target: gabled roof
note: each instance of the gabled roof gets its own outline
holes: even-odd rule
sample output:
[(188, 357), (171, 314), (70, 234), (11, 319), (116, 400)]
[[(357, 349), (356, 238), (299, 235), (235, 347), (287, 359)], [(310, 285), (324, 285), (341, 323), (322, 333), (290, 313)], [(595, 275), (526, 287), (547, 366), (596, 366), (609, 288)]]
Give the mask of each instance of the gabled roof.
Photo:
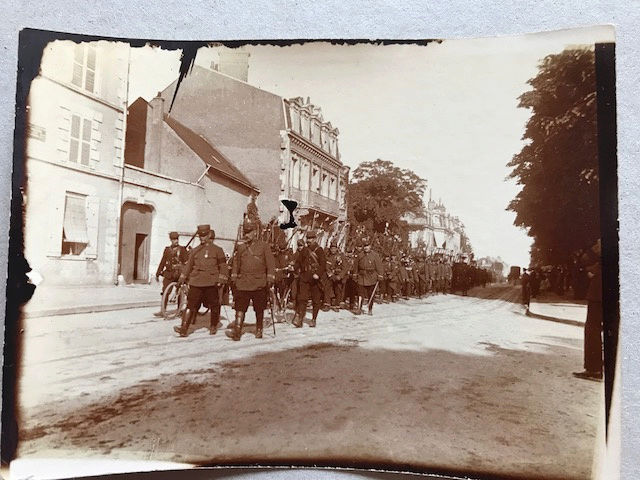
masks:
[(213, 170), (259, 193), (259, 189), (254, 185), (218, 150), (209, 143), (203, 136), (198, 134), (167, 114), (164, 114), (164, 120), (188, 147), (195, 153)]

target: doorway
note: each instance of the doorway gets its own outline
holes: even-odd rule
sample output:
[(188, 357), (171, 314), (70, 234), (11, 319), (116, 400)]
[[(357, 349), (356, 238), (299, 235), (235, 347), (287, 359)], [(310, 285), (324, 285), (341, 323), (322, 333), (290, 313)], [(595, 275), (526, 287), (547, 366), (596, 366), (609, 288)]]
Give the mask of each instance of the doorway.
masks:
[(150, 256), (150, 244), (153, 210), (150, 206), (138, 204), (131, 202), (126, 202), (122, 208), (121, 226), (120, 233), (119, 266), (120, 274), (124, 277), (125, 283), (148, 283), (150, 278), (149, 272)]

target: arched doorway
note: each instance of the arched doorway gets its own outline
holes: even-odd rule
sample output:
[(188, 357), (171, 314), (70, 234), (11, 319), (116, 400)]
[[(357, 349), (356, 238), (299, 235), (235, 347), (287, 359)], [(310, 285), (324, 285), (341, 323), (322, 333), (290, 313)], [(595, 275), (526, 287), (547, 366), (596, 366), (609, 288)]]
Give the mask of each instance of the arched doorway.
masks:
[(119, 266), (120, 274), (124, 277), (125, 283), (149, 283), (149, 268), (150, 244), (153, 210), (150, 206), (129, 202), (125, 202), (122, 207), (121, 218), (119, 260)]

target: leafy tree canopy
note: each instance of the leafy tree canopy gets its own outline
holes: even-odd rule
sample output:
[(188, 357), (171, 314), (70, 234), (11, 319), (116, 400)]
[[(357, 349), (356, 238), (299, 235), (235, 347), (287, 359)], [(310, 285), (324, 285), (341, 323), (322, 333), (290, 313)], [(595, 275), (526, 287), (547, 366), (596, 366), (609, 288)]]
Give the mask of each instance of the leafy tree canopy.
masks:
[(549, 55), (540, 63), (538, 74), (528, 82), (532, 89), (519, 96), (519, 107), (532, 110), (522, 139), (527, 143), (508, 165), (513, 168), (510, 177), (515, 178), (522, 189), (506, 208), (516, 213), (514, 224), (527, 229), (534, 242), (531, 253), (533, 263), (564, 263), (575, 250), (590, 247), (599, 236), (598, 170), (595, 55), (591, 49), (568, 49), (559, 54)]
[(352, 182), (348, 187), (348, 195), (349, 215), (351, 223), (367, 225), (367, 230), (382, 232), (387, 228), (393, 232), (399, 232), (402, 225), (401, 217), (408, 213), (418, 213), (424, 208), (422, 199), (428, 182), (410, 170), (397, 167), (390, 161), (378, 159), (371, 162), (363, 162), (352, 173)]

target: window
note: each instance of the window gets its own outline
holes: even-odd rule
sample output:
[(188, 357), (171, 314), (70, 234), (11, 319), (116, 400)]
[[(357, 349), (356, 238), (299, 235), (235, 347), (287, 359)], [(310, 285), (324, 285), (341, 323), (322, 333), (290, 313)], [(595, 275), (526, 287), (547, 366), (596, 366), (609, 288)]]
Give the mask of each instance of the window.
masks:
[(320, 184), (319, 171), (317, 168), (313, 168), (312, 173), (312, 178), (311, 182), (312, 190), (317, 191), (319, 192), (320, 188)]
[(65, 205), (62, 238), (62, 255), (79, 256), (83, 254), (89, 242), (88, 238), (87, 219), (87, 207), (86, 196), (67, 192), (65, 200)]
[(291, 165), (291, 183), (292, 187), (300, 189), (300, 163), (297, 158), (292, 158)]
[(311, 140), (317, 145), (320, 145), (320, 126), (318, 122), (317, 121), (313, 121), (313, 127)]
[(336, 178), (335, 176), (331, 176), (330, 180), (329, 197), (333, 199), (337, 199), (337, 183)]
[(328, 188), (329, 187), (328, 180), (328, 174), (324, 173), (323, 175), (322, 173), (321, 190), (321, 194), (326, 197), (330, 196), (329, 195)]
[(87, 44), (84, 43), (75, 45), (74, 60), (72, 83), (80, 88), (82, 88), (92, 93), (95, 91), (96, 71), (96, 48)]
[(290, 106), (291, 128), (294, 131), (298, 133), (300, 132), (300, 114), (298, 110), (294, 107)]
[(69, 145), (69, 161), (75, 163), (79, 163), (88, 167), (90, 159), (91, 153), (92, 120), (83, 118), (76, 114), (72, 114)]
[(300, 186), (301, 190), (309, 190), (309, 182), (310, 164), (308, 160), (302, 160), (301, 171)]
[(304, 113), (306, 112), (301, 112), (301, 125), (300, 134), (308, 139), (309, 135), (309, 117)]

